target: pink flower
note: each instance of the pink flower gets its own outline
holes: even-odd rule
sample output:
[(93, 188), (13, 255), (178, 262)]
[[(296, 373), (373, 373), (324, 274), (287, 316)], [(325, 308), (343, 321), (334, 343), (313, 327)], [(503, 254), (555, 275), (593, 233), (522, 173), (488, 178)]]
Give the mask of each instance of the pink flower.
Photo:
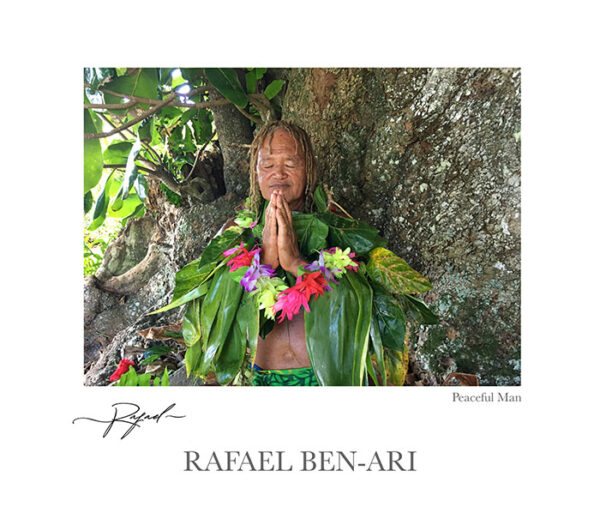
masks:
[(135, 366), (135, 363), (133, 361), (126, 359), (122, 359), (118, 365), (118, 366), (114, 373), (110, 376), (109, 380), (110, 382), (118, 380), (122, 375), (128, 371), (130, 366)]
[(243, 243), (240, 243), (240, 246), (237, 246), (233, 248), (226, 250), (223, 252), (223, 256), (227, 257), (235, 254), (241, 250), (239, 249), (243, 249), (244, 247)]
[(301, 307), (304, 306), (307, 311), (310, 311), (307, 299), (304, 293), (297, 289), (298, 284), (280, 293), (277, 301), (272, 308), (274, 313), (281, 311), (280, 317), (277, 319), (280, 324), (286, 317), (290, 320), (299, 312)]
[(310, 313), (308, 302), (313, 293), (317, 297), (324, 294), (323, 290), (331, 290), (321, 272), (316, 272), (308, 273), (298, 277), (297, 282), (294, 286), (289, 288), (278, 295), (277, 301), (272, 308), (273, 313), (281, 312), (278, 322), (282, 322), (287, 317), (290, 321), (293, 316), (297, 314), (302, 306)]

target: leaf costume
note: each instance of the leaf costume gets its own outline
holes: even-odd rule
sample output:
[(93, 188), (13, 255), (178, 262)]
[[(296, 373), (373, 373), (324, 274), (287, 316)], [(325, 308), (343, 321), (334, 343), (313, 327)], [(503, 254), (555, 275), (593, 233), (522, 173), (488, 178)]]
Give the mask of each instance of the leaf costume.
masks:
[[(412, 296), (429, 290), (432, 284), (386, 247), (387, 241), (379, 236), (378, 230), (359, 220), (339, 216), (329, 211), (323, 190), (319, 185), (314, 194), (316, 213), (292, 213), (300, 253), (313, 262), (299, 269), (298, 279), (280, 268), (275, 271), (260, 263), (259, 257), (266, 205), (257, 220), (246, 204), (236, 219), (236, 224), (212, 240), (200, 257), (182, 268), (176, 275), (174, 296), (170, 304), (152, 313), (187, 304), (182, 329), (187, 348), (185, 359), (187, 374), (204, 379), (213, 372), (219, 384), (268, 384), (283, 385), (360, 386), (369, 384), (369, 376), (374, 384), (403, 384), (408, 362), (408, 323), (435, 324), (438, 320), (422, 301)], [(312, 369), (262, 370), (254, 365), (259, 335), (264, 338), (276, 323), (291, 318), (304, 308), (306, 343)]]

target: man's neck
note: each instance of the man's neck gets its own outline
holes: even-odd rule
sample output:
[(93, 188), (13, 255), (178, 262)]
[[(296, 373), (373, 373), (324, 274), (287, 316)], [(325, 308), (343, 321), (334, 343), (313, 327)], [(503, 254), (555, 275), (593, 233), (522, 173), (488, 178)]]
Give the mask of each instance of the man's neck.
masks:
[(290, 210), (299, 212), (303, 212), (305, 203), (304, 198), (295, 201), (291, 203), (289, 203)]

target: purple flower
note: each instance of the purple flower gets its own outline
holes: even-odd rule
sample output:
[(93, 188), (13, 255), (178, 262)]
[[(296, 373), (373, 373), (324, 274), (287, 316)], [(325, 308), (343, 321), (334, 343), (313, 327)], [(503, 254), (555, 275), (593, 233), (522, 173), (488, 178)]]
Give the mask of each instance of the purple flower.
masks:
[(250, 225), (250, 229), (254, 228), (257, 225), (258, 221), (259, 220), (257, 220), (253, 221)]
[[(339, 282), (335, 280), (334, 272), (338, 272), (342, 270), (336, 269), (330, 270), (325, 266), (322, 250), (319, 254), (319, 258), (311, 263), (305, 266), (304, 269), (313, 272), (320, 271), (328, 282), (331, 281), (334, 283), (338, 284)], [(326, 290), (330, 290), (330, 287), (326, 289)]]
[(249, 293), (256, 289), (256, 282), (261, 277), (268, 277), (270, 278), (275, 276), (275, 272), (270, 265), (264, 265), (260, 264), (260, 260), (259, 251), (254, 255), (252, 263), (245, 274), (240, 283)]

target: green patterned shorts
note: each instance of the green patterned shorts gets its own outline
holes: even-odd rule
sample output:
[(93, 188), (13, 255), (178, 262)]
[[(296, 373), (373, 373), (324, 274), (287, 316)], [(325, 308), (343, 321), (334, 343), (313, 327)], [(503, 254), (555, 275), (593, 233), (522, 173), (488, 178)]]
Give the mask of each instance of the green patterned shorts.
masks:
[(253, 386), (319, 386), (315, 375), (313, 371), (312, 367), (293, 369), (282, 369), (278, 370), (270, 369), (261, 369), (255, 365), (254, 377), (252, 382)]

